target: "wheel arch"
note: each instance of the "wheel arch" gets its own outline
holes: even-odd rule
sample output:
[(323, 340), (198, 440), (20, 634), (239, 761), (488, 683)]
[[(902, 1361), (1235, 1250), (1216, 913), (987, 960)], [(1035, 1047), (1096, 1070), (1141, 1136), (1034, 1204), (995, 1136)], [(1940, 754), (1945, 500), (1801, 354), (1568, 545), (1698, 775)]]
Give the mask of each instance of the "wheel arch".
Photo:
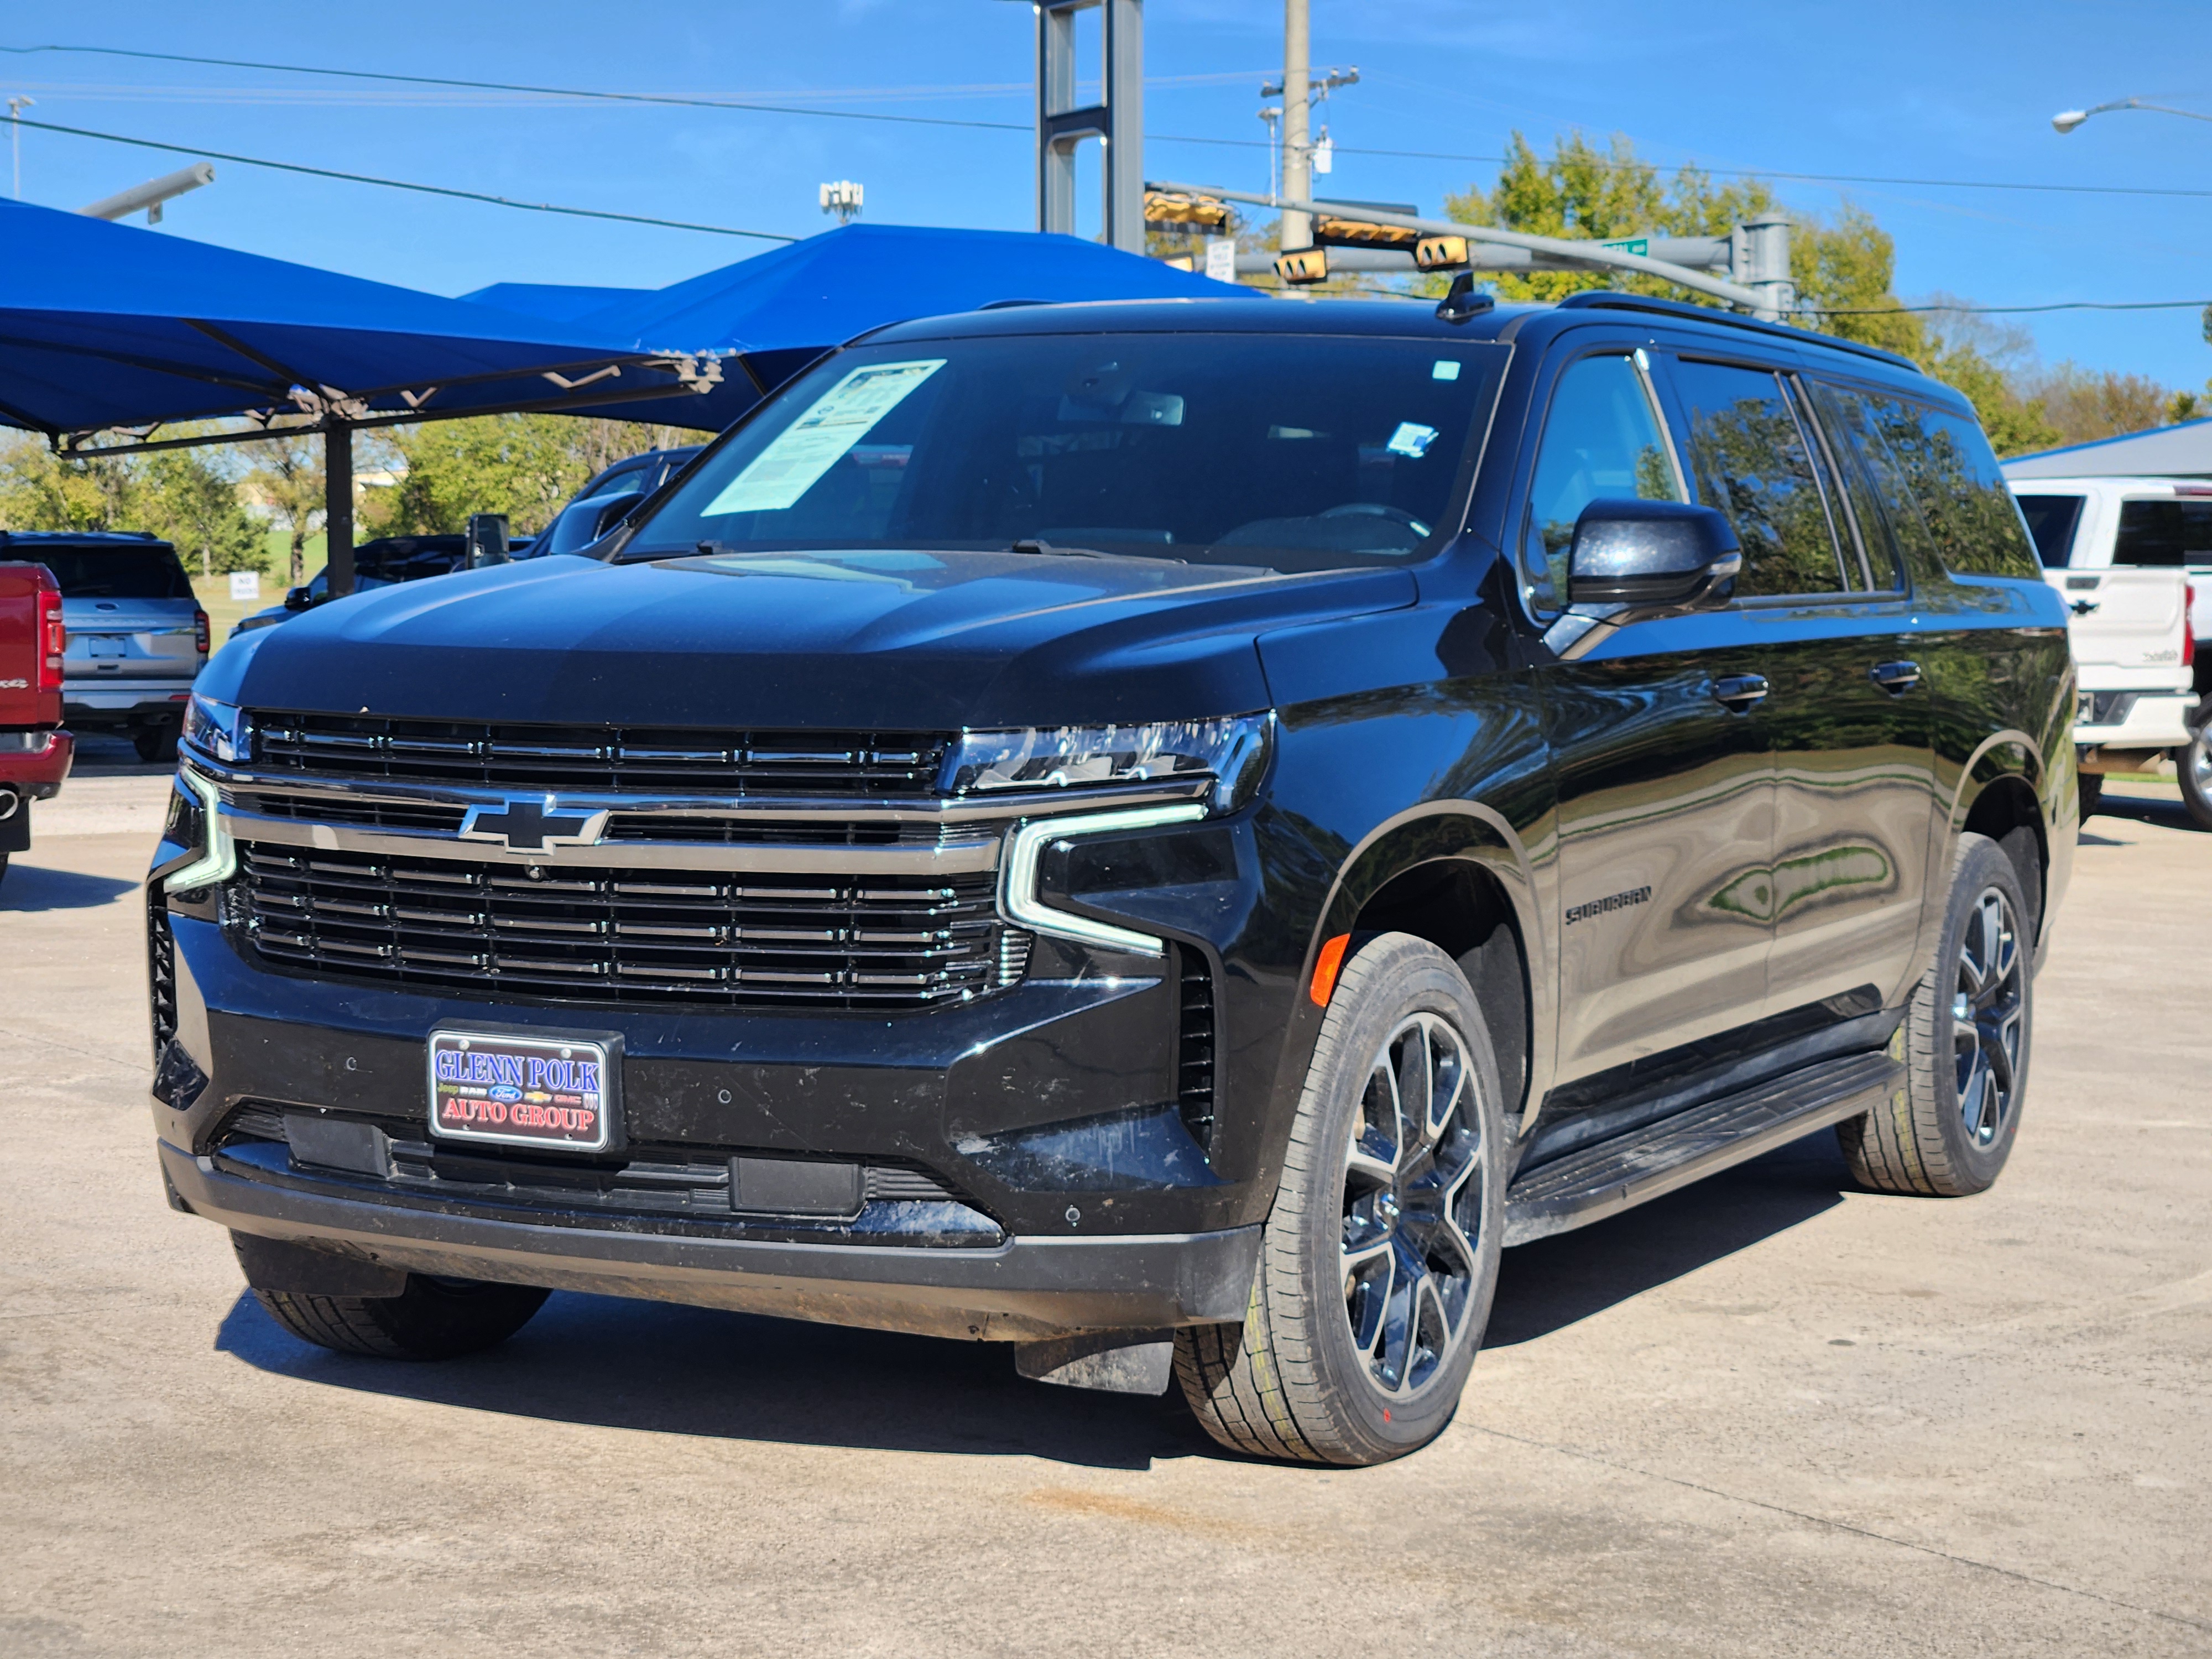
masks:
[(1502, 815), (1478, 802), (1426, 802), (1382, 823), (1352, 849), (1340, 866), (1309, 945), (1300, 983), (1310, 987), (1323, 945), (1340, 935), (1395, 930), (1428, 939), (1461, 963), (1485, 1009), (1498, 1008), (1504, 1030), (1493, 1030), (1510, 1120), (1541, 1093), (1537, 1083), (1550, 1072), (1555, 997), (1549, 972), (1550, 941), (1541, 925), (1533, 863), (1521, 838)]
[[(2012, 858), (2023, 886), (2036, 905), (2036, 935), (2039, 944), (2051, 908), (2048, 889), (2051, 865), (2051, 823), (2045, 797), (2045, 769), (2039, 749), (2024, 732), (2002, 730), (1985, 737), (1964, 767), (1951, 809), (1947, 847), (1954, 848), (1960, 834), (1983, 834), (2005, 848)], [(2027, 829), (2033, 841), (2033, 868), (2023, 863), (2026, 843), (2011, 832)]]

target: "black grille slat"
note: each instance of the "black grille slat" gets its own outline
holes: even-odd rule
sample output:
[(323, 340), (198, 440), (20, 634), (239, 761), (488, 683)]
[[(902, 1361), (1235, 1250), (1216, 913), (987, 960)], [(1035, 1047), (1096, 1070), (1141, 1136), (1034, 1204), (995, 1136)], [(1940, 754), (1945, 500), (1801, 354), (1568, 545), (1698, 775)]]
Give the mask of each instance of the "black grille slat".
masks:
[(951, 738), (945, 734), (860, 732), (793, 733), (757, 730), (720, 732), (441, 721), (254, 710), (253, 762), (262, 772), (364, 780), (388, 779), (459, 786), (594, 789), (727, 796), (911, 797), (933, 794)]
[(150, 1011), (154, 1051), (157, 1060), (168, 1042), (174, 1036), (178, 1024), (173, 937), (171, 929), (165, 900), (159, 890), (150, 891), (147, 899)]
[(1025, 953), (1009, 950), (989, 872), (860, 883), (805, 877), (781, 883), (750, 875), (718, 881), (701, 872), (559, 871), (534, 881), (524, 868), (459, 866), (436, 860), (354, 853), (299, 852), (244, 844), (236, 910), (256, 950), (272, 961), (307, 969), (424, 983), (461, 983), (614, 1001), (669, 1000), (732, 1006), (766, 1002), (834, 1007), (920, 1006), (983, 994), (1018, 979)]

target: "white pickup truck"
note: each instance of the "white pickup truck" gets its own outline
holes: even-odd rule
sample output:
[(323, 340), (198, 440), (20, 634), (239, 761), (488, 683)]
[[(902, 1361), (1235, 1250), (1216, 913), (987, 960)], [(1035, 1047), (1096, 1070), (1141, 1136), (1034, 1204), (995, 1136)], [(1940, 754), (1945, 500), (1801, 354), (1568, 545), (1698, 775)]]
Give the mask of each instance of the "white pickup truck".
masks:
[(2206, 722), (2212, 714), (2212, 647), (2197, 661), (2197, 641), (2212, 635), (2212, 483), (2149, 477), (2024, 478), (2014, 486), (2050, 581), (2069, 602), (2071, 644), (2078, 672), (2077, 739), (2084, 816), (2094, 809), (2104, 775), (2148, 769), (2169, 752), (2176, 763), (2184, 799), (2197, 823), (2212, 830), (2212, 752), (2208, 752)]

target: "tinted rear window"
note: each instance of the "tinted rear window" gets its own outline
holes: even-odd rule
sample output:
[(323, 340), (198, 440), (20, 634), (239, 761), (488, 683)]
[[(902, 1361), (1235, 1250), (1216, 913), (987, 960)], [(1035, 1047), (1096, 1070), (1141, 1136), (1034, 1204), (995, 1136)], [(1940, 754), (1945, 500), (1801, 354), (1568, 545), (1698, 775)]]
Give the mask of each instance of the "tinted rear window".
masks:
[(1901, 484), (1920, 523), (1906, 529), (1924, 532), (1923, 544), (1953, 574), (2001, 576), (2040, 580), (2040, 567), (2021, 513), (1985, 438), (1973, 419), (1887, 394), (1854, 391), (1845, 394), (1860, 403), (1885, 453), (1873, 460), (1877, 475)]
[(76, 599), (189, 599), (194, 596), (190, 583), (173, 550), (162, 544), (141, 547), (75, 547), (50, 545), (9, 550), (44, 564), (52, 570), (64, 597)]
[(2212, 500), (2140, 499), (2123, 501), (2112, 563), (2124, 566), (2177, 566), (2212, 563)]
[(2084, 497), (2069, 495), (2022, 495), (2017, 498), (2042, 566), (2051, 569), (2069, 565), (2074, 537), (2081, 517)]

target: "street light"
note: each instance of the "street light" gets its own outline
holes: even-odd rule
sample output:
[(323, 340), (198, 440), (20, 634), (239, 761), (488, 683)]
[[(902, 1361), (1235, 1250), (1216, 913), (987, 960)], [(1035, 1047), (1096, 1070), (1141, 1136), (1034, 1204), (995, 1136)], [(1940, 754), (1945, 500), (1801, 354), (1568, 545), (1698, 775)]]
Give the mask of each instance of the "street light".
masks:
[(2051, 118), (2054, 131), (2062, 135), (2072, 132), (2093, 116), (2117, 111), (2136, 110), (2166, 113), (2199, 120), (2212, 121), (2212, 116), (2146, 101), (2136, 97), (2110, 101), (2086, 109), (2064, 110)]

